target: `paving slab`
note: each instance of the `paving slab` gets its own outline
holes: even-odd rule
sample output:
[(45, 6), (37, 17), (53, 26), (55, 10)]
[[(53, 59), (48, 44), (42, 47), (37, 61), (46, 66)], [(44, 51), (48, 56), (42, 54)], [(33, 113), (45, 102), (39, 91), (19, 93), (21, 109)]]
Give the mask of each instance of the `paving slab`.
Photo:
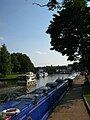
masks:
[(81, 84), (83, 84), (85, 79), (83, 76), (81, 76), (76, 80), (74, 82), (72, 88), (69, 89), (71, 90), (69, 90), (61, 101), (58, 105), (54, 110), (53, 112), (48, 119), (49, 120), (90, 120), (90, 117), (85, 106), (82, 96), (82, 88)]

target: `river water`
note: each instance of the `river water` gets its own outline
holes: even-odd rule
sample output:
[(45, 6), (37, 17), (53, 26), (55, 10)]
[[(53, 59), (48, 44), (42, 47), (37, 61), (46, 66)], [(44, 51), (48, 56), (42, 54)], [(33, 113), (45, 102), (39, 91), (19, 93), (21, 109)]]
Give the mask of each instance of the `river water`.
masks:
[(64, 79), (68, 77), (70, 75), (68, 74), (52, 74), (54, 75), (49, 75), (43, 78), (36, 79), (36, 86), (31, 87), (23, 86), (17, 86), (16, 81), (11, 81), (13, 80), (7, 81), (3, 81), (1, 82), (0, 80), (0, 95), (4, 95), (9, 93), (10, 94), (14, 94), (18, 92), (19, 94), (19, 95), (31, 92), (33, 90), (36, 88), (38, 88), (42, 86), (45, 86), (47, 84), (45, 83), (52, 82), (53, 82), (58, 78)]
[(54, 82), (56, 79), (61, 78), (59, 79), (64, 79), (70, 75), (68, 74), (52, 74), (54, 75), (50, 75), (46, 77), (38, 79), (37, 82), (36, 88), (37, 86), (37, 88), (41, 86), (45, 86), (46, 84), (46, 83), (50, 82)]

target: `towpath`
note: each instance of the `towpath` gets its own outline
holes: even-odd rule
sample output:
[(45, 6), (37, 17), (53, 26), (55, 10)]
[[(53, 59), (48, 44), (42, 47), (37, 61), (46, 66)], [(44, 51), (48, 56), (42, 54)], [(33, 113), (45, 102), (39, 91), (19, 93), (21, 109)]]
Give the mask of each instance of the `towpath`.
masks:
[(85, 83), (84, 82), (84, 77), (80, 76), (77, 80), (75, 80), (72, 87), (67, 93), (62, 100), (55, 109), (48, 119), (49, 120), (90, 120), (90, 116), (89, 116), (83, 101), (82, 96), (82, 88), (81, 84)]

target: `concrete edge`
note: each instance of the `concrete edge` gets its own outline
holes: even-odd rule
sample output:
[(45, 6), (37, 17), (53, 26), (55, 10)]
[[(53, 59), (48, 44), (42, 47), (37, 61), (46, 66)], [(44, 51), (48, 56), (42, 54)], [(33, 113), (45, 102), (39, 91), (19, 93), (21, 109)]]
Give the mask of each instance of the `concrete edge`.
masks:
[(84, 96), (83, 94), (82, 97), (87, 110), (90, 117), (90, 107), (85, 97)]

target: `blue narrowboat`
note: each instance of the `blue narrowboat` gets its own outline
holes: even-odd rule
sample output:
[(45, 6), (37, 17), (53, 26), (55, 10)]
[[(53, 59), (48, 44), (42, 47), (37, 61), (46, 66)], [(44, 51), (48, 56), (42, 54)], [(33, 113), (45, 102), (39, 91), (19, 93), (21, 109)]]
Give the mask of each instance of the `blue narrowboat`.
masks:
[(47, 120), (49, 116), (60, 100), (65, 92), (66, 92), (68, 88), (69, 89), (68, 81), (67, 79), (63, 80), (57, 79), (55, 82), (51, 83), (47, 83), (46, 86), (41, 86), (43, 87), (38, 88), (31, 92), (16, 98), (13, 100), (11, 100), (5, 104), (0, 104), (0, 115), (1, 119), (0, 120)]

